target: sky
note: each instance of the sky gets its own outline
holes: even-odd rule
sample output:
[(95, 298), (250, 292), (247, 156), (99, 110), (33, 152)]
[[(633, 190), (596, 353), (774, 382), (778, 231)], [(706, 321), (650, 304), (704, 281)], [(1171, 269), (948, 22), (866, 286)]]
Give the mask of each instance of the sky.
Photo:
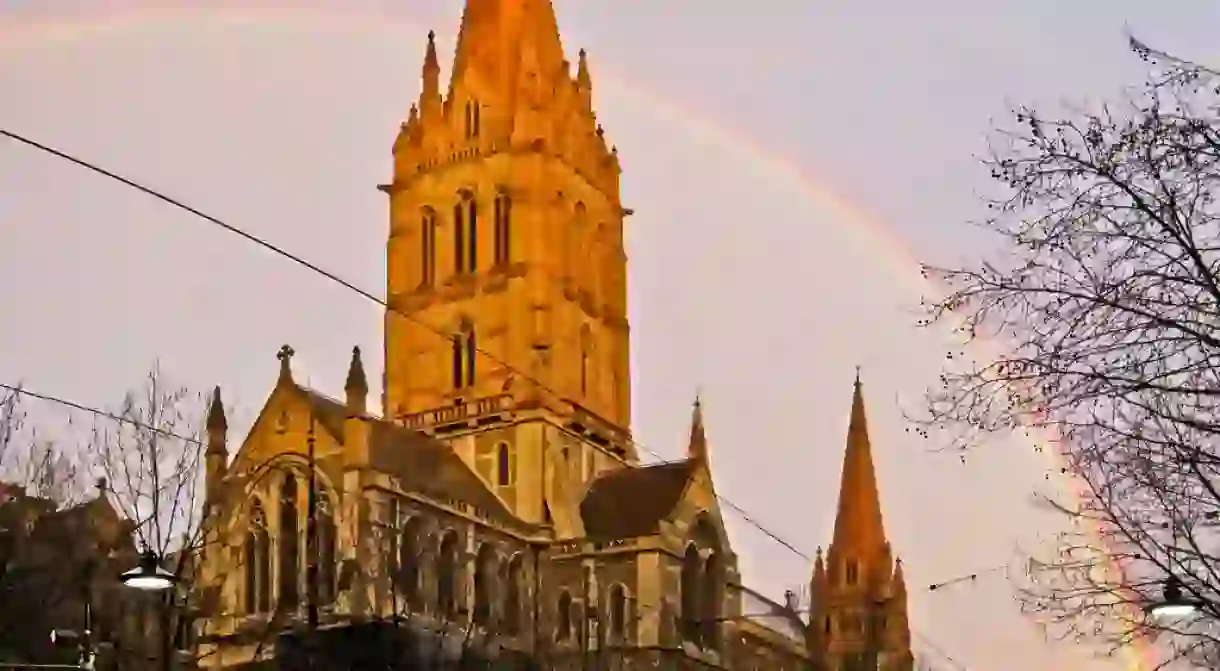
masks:
[[(620, 151), (628, 226), (635, 436), (644, 447), (664, 458), (681, 457), (695, 389), (702, 391), (717, 490), (807, 557), (785, 549), (728, 513), (745, 577), (773, 596), (808, 582), (813, 550), (829, 541), (855, 366), (861, 365), (887, 531), (909, 579), (916, 644), (942, 669), (1103, 671), (1137, 668), (1082, 646), (1050, 643), (1019, 610), (1002, 567), (1047, 537), (1049, 520), (1028, 501), (1053, 464), (1015, 440), (981, 446), (964, 461), (907, 432), (902, 410), (914, 410), (944, 359), (945, 338), (914, 328), (922, 287), (917, 261), (969, 262), (991, 252), (993, 242), (975, 226), (987, 175), (977, 158), (1014, 103), (1035, 103), (1048, 109), (1112, 97), (1141, 78), (1141, 64), (1124, 46), (1127, 26), (1157, 48), (1216, 63), (1220, 4), (1179, 0), (1171, 8), (1134, 0), (987, 2), (960, 0), (819, 2), (692, 0), (556, 0), (567, 50), (589, 49), (598, 118)], [(356, 0), (264, 4), (236, 12), (237, 3), (42, 0), (36, 3), (0, 0), (0, 125), (131, 176), (299, 254), (378, 294), (383, 286), (387, 203), (374, 186), (389, 180), (391, 142), (417, 91), (425, 35), (431, 27), (449, 54), (461, 9), (459, 0)], [(274, 382), (278, 346), (292, 343), (300, 376), (324, 391), (339, 392), (352, 345), (362, 345), (369, 368), (380, 371), (381, 312), (375, 305), (196, 218), (26, 148), (0, 142), (0, 380), (92, 405), (115, 404), (158, 358), (167, 375), (196, 389), (222, 385), (238, 436), (250, 424)], [(932, 593), (926, 585), (981, 574)]]

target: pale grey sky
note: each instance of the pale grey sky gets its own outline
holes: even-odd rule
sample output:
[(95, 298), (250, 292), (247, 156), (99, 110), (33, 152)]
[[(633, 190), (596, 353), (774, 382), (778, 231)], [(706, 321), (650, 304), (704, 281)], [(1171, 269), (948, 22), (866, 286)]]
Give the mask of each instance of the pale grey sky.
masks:
[[(702, 386), (718, 488), (757, 519), (810, 554), (829, 537), (854, 364), (862, 364), (888, 530), (911, 583), (915, 629), (966, 669), (982, 671), (1123, 669), (1132, 667), (1045, 642), (1020, 615), (1000, 572), (929, 594), (925, 585), (1002, 565), (1046, 530), (1026, 499), (1049, 465), (1025, 445), (997, 445), (962, 464), (905, 432), (899, 405), (914, 403), (943, 360), (941, 342), (911, 328), (921, 285), (911, 258), (950, 260), (977, 256), (988, 242), (965, 222), (980, 212), (974, 192), (987, 185), (974, 157), (1010, 103), (1097, 99), (1139, 80), (1141, 63), (1124, 48), (1125, 23), (1154, 45), (1195, 58), (1220, 60), (1214, 41), (1220, 10), (1214, 1), (1032, 0), (1021, 2), (858, 0), (839, 2), (668, 0), (558, 0), (567, 49), (589, 48), (599, 115), (624, 162), (624, 199), (636, 212), (629, 233), (637, 438), (666, 458), (680, 455), (694, 389)], [(164, 10), (169, 2), (0, 2), (0, 125), (100, 162), (270, 239), (377, 293), (383, 285), (387, 203), (373, 186), (388, 179), (391, 141), (417, 90), (424, 34), (435, 27), (447, 51), (459, 21), (459, 0), (343, 0), (234, 12), (235, 2), (210, 3), (210, 10)], [(276, 348), (290, 341), (316, 387), (339, 390), (351, 345), (380, 352), (380, 312), (362, 299), (197, 219), (21, 147), (4, 143), (0, 155), (0, 378), (91, 404), (107, 404), (138, 382), (154, 356), (174, 378), (202, 389), (221, 383), (244, 429), (273, 384)], [(734, 539), (748, 577), (772, 594), (808, 581), (808, 563), (738, 523)]]

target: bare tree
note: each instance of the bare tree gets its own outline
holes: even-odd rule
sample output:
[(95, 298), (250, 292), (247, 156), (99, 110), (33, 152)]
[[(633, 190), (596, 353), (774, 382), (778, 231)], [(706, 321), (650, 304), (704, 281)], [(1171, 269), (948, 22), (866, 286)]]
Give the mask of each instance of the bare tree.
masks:
[(52, 502), (58, 508), (78, 503), (82, 497), (80, 461), (59, 448), (57, 441), (39, 432), (30, 420), (24, 401), (25, 392), (20, 386), (0, 388), (0, 482), (23, 495)]
[[(1132, 39), (1132, 49), (1154, 67), (1145, 86), (1128, 93), (1120, 104), (1050, 116), (1026, 107), (1016, 110), (1017, 128), (1003, 131), (986, 164), (1001, 190), (983, 224), (1001, 241), (1002, 258), (970, 268), (925, 268), (944, 293), (924, 303), (927, 325), (949, 323), (968, 345), (950, 355), (939, 387), (928, 392), (928, 412), (915, 419), (922, 434), (964, 451), (997, 434), (1027, 433), (1063, 455), (1064, 470), (1078, 487), (1078, 501), (1049, 497), (1044, 501), (1073, 521), (1049, 555), (1035, 559), (1021, 594), (1024, 606), (1043, 615), (1059, 635), (1105, 640), (1115, 647), (1169, 631), (1178, 657), (1209, 663), (1217, 658), (1216, 624), (1220, 614), (1220, 543), (1214, 522), (1220, 514), (1217, 470), (1220, 466), (1220, 278), (1220, 170), (1220, 76), (1209, 69), (1156, 52)], [(1167, 623), (1144, 618), (1143, 608), (1163, 598), (1164, 583), (1172, 577), (1182, 582), (1185, 595), (1201, 605), (1195, 616)]]

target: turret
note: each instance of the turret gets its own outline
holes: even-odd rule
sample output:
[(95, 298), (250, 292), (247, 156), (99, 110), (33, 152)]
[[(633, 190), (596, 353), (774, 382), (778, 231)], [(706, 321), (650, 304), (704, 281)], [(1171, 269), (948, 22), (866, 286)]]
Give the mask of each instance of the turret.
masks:
[(592, 84), (587, 55), (585, 49), (580, 49), (578, 56), (578, 62), (576, 78), (576, 85), (582, 111), (586, 113), (592, 113)]
[(209, 404), (205, 425), (206, 434), (205, 455), (205, 481), (209, 500), (214, 500), (215, 494), (226, 473), (228, 460), (227, 443), (227, 419), (224, 411), (220, 387), (216, 386)]
[(346, 406), (347, 412), (344, 429), (344, 442), (347, 468), (365, 468), (368, 464), (368, 425), (366, 420), (368, 387), (367, 379), (362, 362), (359, 346), (353, 348), (345, 385)]
[(421, 77), (421, 91), (419, 105), (424, 121), (430, 123), (437, 117), (441, 111), (442, 100), (439, 85), (440, 68), (436, 48), (434, 31), (429, 31), (428, 40)]
[(708, 448), (700, 398), (696, 396), (692, 411), (691, 426), (687, 454), (688, 459), (702, 461), (705, 465), (708, 460)]

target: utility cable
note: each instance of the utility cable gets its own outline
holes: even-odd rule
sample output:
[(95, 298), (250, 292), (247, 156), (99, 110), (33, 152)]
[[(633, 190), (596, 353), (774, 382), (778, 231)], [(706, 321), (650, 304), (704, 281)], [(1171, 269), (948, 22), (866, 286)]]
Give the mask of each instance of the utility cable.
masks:
[[(191, 214), (303, 267), (424, 328), (446, 341), (451, 340), (451, 336), (431, 325), (390, 305), (388, 301), (313, 263), (268, 241), (141, 183), (50, 146), (0, 127), (0, 135), (103, 176)], [(180, 436), (98, 409), (49, 395), (36, 393), (16, 386), (0, 384), (0, 388), (31, 397), (59, 404), (119, 422), (149, 430), (192, 443), (199, 444), (199, 439)], [(717, 495), (718, 500), (739, 515), (745, 522), (797, 556), (807, 561), (811, 560), (811, 556), (761, 523), (743, 508), (722, 495)], [(550, 393), (558, 393), (538, 379), (476, 345), (475, 352)], [(914, 634), (943, 658), (961, 668), (966, 669), (925, 636), (913, 630)], [(660, 454), (632, 438), (627, 438), (630, 445), (660, 461), (665, 461)], [(591, 445), (597, 450), (621, 463), (626, 463), (621, 456), (601, 446)], [(934, 590), (943, 585), (930, 585), (929, 590)], [(976, 574), (963, 579), (978, 578)]]
[[(184, 436), (97, 408), (49, 394), (30, 391), (22, 386), (0, 383), (0, 388), (16, 394), (59, 405), (84, 412), (133, 427), (155, 432), (166, 437), (178, 439), (191, 444), (203, 445), (197, 438)], [(965, 665), (944, 651), (942, 647), (929, 637), (912, 627), (910, 632), (933, 652), (960, 671), (969, 671)], [(952, 584), (969, 580), (976, 580), (978, 576), (1002, 570), (1007, 567), (998, 566), (965, 576), (930, 585), (926, 590), (933, 591)], [(744, 614), (735, 619), (750, 619), (768, 617), (778, 617), (786, 614), (781, 611), (764, 612)], [(809, 608), (796, 609), (796, 613), (809, 613)]]
[[(0, 135), (103, 176), (191, 214), (303, 267), (420, 326), (447, 341), (452, 341), (452, 336), (429, 324), (392, 306), (389, 302), (327, 270), (266, 240), (184, 203), (179, 200), (105, 168), (19, 134), (0, 128)], [(763, 525), (741, 507), (721, 495), (716, 495), (720, 502), (741, 516), (745, 522), (788, 550), (807, 561), (811, 561), (811, 556)], [(513, 375), (517, 375), (550, 393), (562, 396), (541, 381), (476, 345), (473, 351), (489, 360), (504, 367)], [(661, 455), (629, 437), (627, 442), (638, 451), (646, 453), (659, 461), (666, 461)], [(621, 463), (627, 463), (621, 456), (602, 446), (590, 445), (595, 449)]]

